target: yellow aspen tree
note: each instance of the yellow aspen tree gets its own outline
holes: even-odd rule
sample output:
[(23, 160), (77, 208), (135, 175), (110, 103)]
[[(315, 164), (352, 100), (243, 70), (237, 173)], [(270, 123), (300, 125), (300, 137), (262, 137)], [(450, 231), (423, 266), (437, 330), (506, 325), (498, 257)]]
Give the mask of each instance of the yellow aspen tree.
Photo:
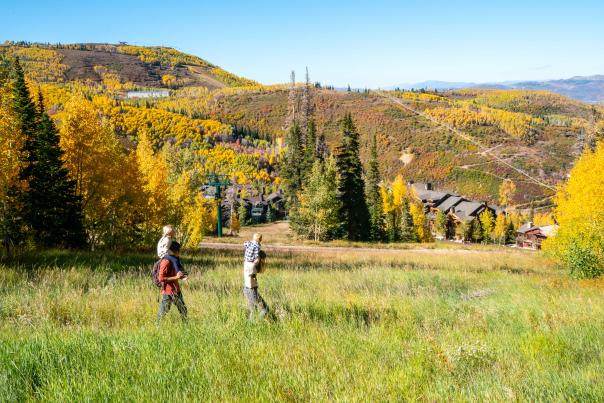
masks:
[(510, 179), (505, 179), (501, 184), (499, 190), (499, 203), (507, 210), (508, 206), (509, 206), (513, 203), (513, 199), (516, 191), (516, 186), (513, 181), (509, 180)]
[(66, 103), (61, 115), (60, 136), (60, 145), (64, 152), (63, 158), (71, 176), (76, 182), (76, 192), (82, 199), (85, 226), (92, 248), (100, 244), (111, 246), (121, 242), (141, 241), (134, 237), (133, 229), (145, 221), (140, 208), (145, 202), (136, 159), (134, 153), (127, 153), (106, 121), (102, 119), (92, 103), (81, 97), (74, 97)]
[(391, 187), (392, 189), (392, 198), (393, 204), (396, 209), (401, 209), (404, 200), (408, 195), (407, 187), (401, 175), (398, 175), (393, 182)]
[(162, 83), (170, 88), (171, 88), (174, 83), (176, 82), (176, 78), (174, 75), (170, 74), (166, 74), (162, 76)]
[(167, 176), (168, 174), (168, 167), (163, 153), (154, 153), (151, 142), (146, 133), (144, 131), (139, 134), (139, 142), (136, 149), (136, 157), (137, 161), (143, 188), (147, 196), (146, 206), (146, 215), (147, 219), (144, 228), (147, 236), (152, 237), (153, 232), (158, 232), (160, 227), (168, 221), (170, 213)]
[(432, 242), (432, 236), (428, 228), (428, 224), (426, 216), (424, 212), (423, 206), (421, 202), (415, 201), (410, 201), (410, 213), (412, 217), (416, 233), (420, 242)]
[(500, 213), (495, 220), (495, 224), (493, 230), (493, 239), (500, 244), (504, 242), (507, 230), (507, 223), (505, 214)]
[(20, 182), (18, 176), (23, 156), (23, 136), (20, 135), (16, 117), (13, 112), (10, 106), (10, 90), (8, 86), (0, 87), (0, 148), (2, 151), (0, 154), (0, 197), (5, 200), (7, 190), (12, 186), (18, 185), (18, 187), (25, 186), (25, 184)]
[(604, 177), (601, 173), (604, 162), (604, 142), (600, 142), (594, 151), (588, 150), (584, 152), (571, 171), (569, 180), (565, 185), (559, 188), (554, 200), (556, 206), (554, 210), (556, 219), (560, 227), (555, 235), (547, 239), (543, 245), (544, 249), (549, 251), (570, 269), (572, 275), (579, 277), (594, 277), (604, 273), (604, 205), (601, 201), (604, 190)]
[(184, 206), (184, 215), (182, 225), (187, 234), (187, 244), (192, 245), (198, 245), (206, 234), (212, 231), (216, 228), (217, 216), (217, 210), (215, 201), (206, 199), (201, 193), (196, 196), (193, 205)]

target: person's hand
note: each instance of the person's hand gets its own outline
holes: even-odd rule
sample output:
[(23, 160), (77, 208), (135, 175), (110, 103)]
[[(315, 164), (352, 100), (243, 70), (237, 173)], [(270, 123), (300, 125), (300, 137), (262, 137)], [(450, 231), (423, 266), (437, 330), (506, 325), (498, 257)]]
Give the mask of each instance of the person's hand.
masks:
[(179, 279), (185, 277), (183, 273), (183, 272), (178, 271), (176, 277)]

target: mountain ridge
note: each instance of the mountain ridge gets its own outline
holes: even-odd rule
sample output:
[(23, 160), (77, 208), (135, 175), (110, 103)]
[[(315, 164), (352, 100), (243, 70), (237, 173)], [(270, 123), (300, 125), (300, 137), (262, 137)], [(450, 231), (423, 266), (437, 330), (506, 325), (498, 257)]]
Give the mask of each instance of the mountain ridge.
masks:
[(588, 76), (575, 76), (564, 79), (536, 80), (523, 80), (488, 83), (462, 82), (454, 82), (435, 80), (431, 80), (410, 84), (403, 84), (387, 87), (389, 89), (419, 89), (446, 90), (468, 88), (505, 89), (542, 90), (553, 92), (580, 101), (590, 103), (604, 103), (604, 74), (597, 74)]

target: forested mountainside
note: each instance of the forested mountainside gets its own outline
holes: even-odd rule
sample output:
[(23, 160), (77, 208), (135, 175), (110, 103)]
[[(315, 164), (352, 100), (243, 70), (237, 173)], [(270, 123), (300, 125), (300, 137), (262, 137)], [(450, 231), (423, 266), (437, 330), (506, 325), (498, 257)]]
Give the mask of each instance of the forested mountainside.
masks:
[[(400, 174), (410, 180), (434, 183), (437, 188), (453, 191), (479, 199), (495, 200), (500, 183), (506, 177), (518, 182), (519, 190), (516, 202), (523, 203), (552, 194), (552, 191), (519, 174), (508, 166), (494, 160), (493, 155), (528, 173), (546, 184), (554, 185), (565, 177), (573, 162), (595, 131), (602, 131), (602, 109), (547, 92), (482, 90), (475, 89), (450, 91), (442, 93), (396, 92), (387, 93), (415, 110), (466, 133), (486, 148), (477, 147), (474, 143), (419, 115), (404, 109), (379, 93), (371, 92), (338, 92), (318, 89), (315, 98), (315, 113), (319, 132), (325, 134), (330, 144), (335, 145), (339, 139), (337, 117), (348, 111), (353, 115), (362, 137), (362, 157), (367, 159), (369, 135), (376, 133), (382, 171), (388, 178)], [(228, 95), (214, 97), (208, 112), (214, 117), (242, 126), (255, 128), (261, 132), (279, 136), (287, 109), (288, 90), (282, 88), (259, 88), (233, 91)]]
[[(585, 144), (604, 130), (602, 107), (586, 104), (544, 91), (471, 89), (434, 92), (390, 91), (385, 94), (394, 97), (424, 116), (406, 110), (378, 91), (350, 92), (329, 90), (315, 84), (312, 96), (318, 133), (326, 136), (329, 145), (334, 146), (339, 140), (339, 120), (349, 111), (361, 135), (361, 153), (363, 161), (367, 159), (369, 138), (375, 133), (377, 138), (381, 171), (389, 179), (401, 173), (406, 180), (432, 182), (435, 188), (456, 192), (479, 200), (496, 201), (499, 186), (505, 178), (513, 179), (519, 188), (515, 202), (520, 204), (550, 196), (553, 191), (518, 173), (510, 165), (522, 170), (543, 183), (554, 186), (564, 178)], [(267, 180), (274, 188), (279, 182), (276, 163), (284, 136), (284, 124), (288, 110), (289, 85), (265, 86), (230, 73), (204, 60), (169, 48), (98, 44), (56, 45), (39, 45), (10, 43), (0, 48), (2, 53), (20, 58), (27, 76), (44, 93), (48, 110), (59, 121), (65, 104), (74, 93), (82, 94), (105, 116), (125, 142), (132, 141), (143, 131), (151, 138), (156, 149), (172, 138), (178, 142), (192, 141), (211, 145), (215, 159), (209, 165), (230, 174), (235, 171), (254, 180)], [(171, 91), (168, 98), (125, 100), (126, 91), (145, 88), (163, 88)], [(463, 131), (469, 138), (455, 134), (426, 117)], [(250, 159), (242, 169), (228, 164), (242, 163), (240, 154), (248, 155)]]

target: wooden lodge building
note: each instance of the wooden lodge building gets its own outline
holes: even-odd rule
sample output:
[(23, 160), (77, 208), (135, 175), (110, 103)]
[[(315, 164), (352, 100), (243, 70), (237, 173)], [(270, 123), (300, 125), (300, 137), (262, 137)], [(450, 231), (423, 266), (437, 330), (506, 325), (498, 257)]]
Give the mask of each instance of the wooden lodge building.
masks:
[(434, 226), (434, 221), (437, 213), (441, 211), (448, 216), (451, 227), (448, 233), (453, 235), (449, 236), (449, 239), (458, 239), (455, 229), (463, 222), (470, 223), (476, 219), (486, 210), (490, 210), (494, 218), (503, 211), (497, 206), (490, 205), (485, 202), (474, 201), (453, 193), (434, 190), (431, 183), (419, 183), (409, 182), (409, 186), (413, 188), (417, 196), (421, 201), (428, 218), (432, 232), (435, 233)]
[(555, 234), (558, 228), (558, 225), (536, 226), (533, 223), (529, 221), (518, 229), (516, 233), (516, 244), (518, 247), (534, 249), (541, 249), (541, 245), (542, 241)]

